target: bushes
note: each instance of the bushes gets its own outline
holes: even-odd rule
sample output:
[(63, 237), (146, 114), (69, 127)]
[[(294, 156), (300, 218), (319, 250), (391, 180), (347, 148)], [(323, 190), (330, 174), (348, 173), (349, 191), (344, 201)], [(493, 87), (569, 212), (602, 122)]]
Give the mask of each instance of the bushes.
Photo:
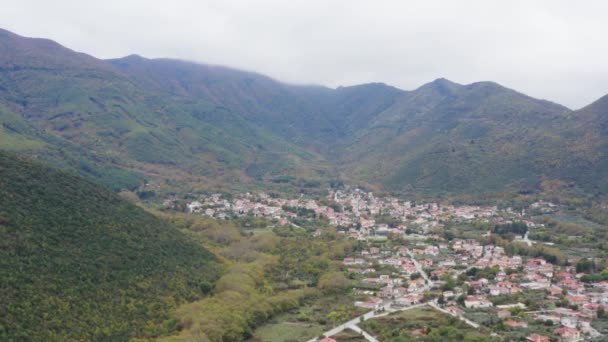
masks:
[(608, 280), (608, 270), (605, 270), (600, 273), (591, 274), (587, 275), (581, 277), (581, 281), (588, 283), (601, 281)]
[(233, 224), (200, 217), (181, 214), (171, 216), (163, 214), (192, 235), (198, 237), (204, 244), (208, 244), (221, 255), (227, 258), (230, 265), (216, 284), (211, 297), (184, 305), (177, 310), (178, 324), (182, 329), (180, 335), (166, 338), (166, 341), (185, 340), (238, 341), (249, 338), (253, 329), (277, 314), (301, 306), (303, 299), (320, 293), (319, 289), (332, 293), (338, 293), (348, 288), (351, 282), (338, 270), (336, 260), (342, 260), (345, 254), (353, 250), (355, 243), (342, 237), (327, 236), (323, 239), (313, 239), (304, 229), (284, 228), (276, 228), (274, 233), (268, 232), (252, 235), (243, 233)]
[(331, 293), (336, 293), (343, 292), (351, 286), (351, 282), (346, 278), (342, 272), (330, 272), (332, 273), (327, 273), (320, 277), (318, 284), (318, 288), (326, 292)]
[(517, 235), (521, 236), (525, 235), (528, 229), (526, 224), (522, 222), (513, 222), (513, 223), (497, 225), (493, 228), (493, 232), (497, 234), (502, 236), (513, 235)]
[(249, 263), (247, 264), (235, 264), (228, 269), (226, 274), (219, 279), (213, 297), (184, 305), (177, 310), (177, 316), (183, 329), (179, 336), (167, 338), (166, 341), (195, 339), (200, 340), (207, 339), (211, 341), (241, 341), (245, 338), (250, 337), (252, 329), (277, 313), (298, 307), (304, 297), (313, 294), (315, 290), (290, 290), (272, 295), (266, 294), (263, 286), (265, 277), (263, 263)]

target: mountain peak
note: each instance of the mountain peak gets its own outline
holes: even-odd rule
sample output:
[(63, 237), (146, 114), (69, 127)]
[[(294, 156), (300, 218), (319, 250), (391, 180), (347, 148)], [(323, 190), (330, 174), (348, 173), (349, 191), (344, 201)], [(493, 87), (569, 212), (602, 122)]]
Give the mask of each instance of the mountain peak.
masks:
[(440, 85), (460, 85), (445, 78), (441, 77), (432, 81), (431, 84)]
[(463, 85), (451, 81), (445, 78), (438, 78), (433, 81), (425, 84), (414, 91), (419, 92), (421, 91), (426, 92), (430, 91), (434, 93), (437, 93), (444, 96), (451, 95), (459, 88)]

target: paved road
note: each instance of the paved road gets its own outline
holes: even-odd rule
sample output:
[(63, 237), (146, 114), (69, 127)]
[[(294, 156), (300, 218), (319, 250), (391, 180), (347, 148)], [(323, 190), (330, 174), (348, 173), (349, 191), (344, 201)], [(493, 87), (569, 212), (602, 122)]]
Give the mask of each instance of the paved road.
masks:
[[(375, 338), (356, 325), (361, 322), (361, 319), (366, 320), (373, 318), (385, 316), (393, 312), (409, 310), (427, 305), (431, 302), (419, 304), (397, 309), (391, 308), (391, 302), (387, 302), (384, 306), (386, 309), (383, 313), (375, 314), (373, 310), (366, 313), (323, 333), (323, 335), (329, 337), (337, 334), (347, 329), (350, 329), (362, 334), (366, 339), (367, 341), (374, 342), (378, 342)], [(417, 270), (425, 280), (427, 284), (422, 288), (412, 293), (420, 293), (432, 287), (433, 283), (410, 251), (407, 251), (408, 254), (417, 268)], [(308, 341), (309, 342), (314, 342), (318, 340), (315, 338)]]
[[(371, 342), (377, 342), (377, 340), (362, 329), (356, 325), (361, 322), (362, 316), (364, 320), (381, 317), (388, 315), (392, 313), (401, 311), (405, 311), (417, 308), (422, 307), (429, 303), (423, 303), (401, 308), (395, 309), (390, 307), (390, 302), (385, 306), (388, 307), (384, 312), (376, 314), (372, 311), (366, 313), (336, 327), (330, 330), (323, 333), (323, 335), (329, 337), (337, 334), (343, 331), (343, 330), (350, 329), (360, 333), (361, 331), (366, 339)], [(308, 341), (308, 342), (312, 342), (316, 341), (316, 338)]]
[[(375, 317), (374, 312), (375, 311), (370, 311), (362, 315), (357, 317), (332, 329), (323, 333), (323, 335), (328, 337), (331, 336), (335, 335), (341, 332), (346, 329), (352, 329), (356, 331), (356, 330), (352, 328), (357, 326), (355, 325), (358, 324), (361, 320), (362, 317), (365, 320)], [(308, 341), (309, 342), (313, 342), (318, 340), (315, 338)], [(357, 327), (360, 331), (361, 329)], [(372, 341), (370, 340), (368, 339), (368, 341)]]
[(362, 329), (360, 328), (356, 325), (353, 326), (349, 328), (356, 332), (361, 334), (365, 337), (367, 341), (374, 342), (379, 342), (376, 338), (372, 336)]
[(419, 262), (415, 259), (413, 253), (409, 250), (407, 250), (407, 253), (410, 258), (413, 262), (418, 271), (428, 284), (430, 288), (431, 286), (432, 288), (433, 283), (430, 279), (426, 273), (423, 269)]
[[(366, 313), (323, 333), (324, 336), (328, 337), (333, 336), (347, 329), (350, 329), (358, 333), (360, 333), (365, 337), (367, 341), (374, 342), (379, 342), (376, 338), (372, 336), (364, 330), (356, 325), (361, 322), (361, 316), (366, 320), (385, 316), (395, 312), (411, 310), (413, 309), (422, 307), (427, 305), (445, 314), (458, 318), (473, 328), (478, 329), (480, 325), (468, 319), (462, 315), (456, 314), (439, 307), (434, 300), (426, 302), (402, 308), (396, 309), (391, 308), (381, 313), (376, 314), (372, 311)], [(314, 342), (318, 340), (314, 338), (307, 342)]]

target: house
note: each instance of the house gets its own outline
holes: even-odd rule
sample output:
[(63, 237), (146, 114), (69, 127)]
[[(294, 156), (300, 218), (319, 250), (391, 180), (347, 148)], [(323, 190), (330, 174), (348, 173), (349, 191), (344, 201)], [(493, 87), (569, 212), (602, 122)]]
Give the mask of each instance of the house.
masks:
[(360, 258), (344, 258), (343, 263), (343, 265), (361, 265), (365, 264), (365, 260)]
[(571, 305), (580, 305), (584, 304), (589, 303), (589, 297), (585, 295), (568, 295), (566, 298)]
[(497, 316), (500, 318), (506, 318), (511, 317), (511, 312), (507, 310), (500, 310), (497, 312)]
[(455, 295), (453, 291), (444, 291), (443, 293), (443, 297), (446, 299), (453, 298)]
[(319, 340), (317, 341), (322, 342), (337, 342), (337, 340), (330, 337), (325, 337)]
[(487, 308), (492, 306), (492, 302), (483, 297), (479, 296), (475, 297), (476, 296), (469, 296), (465, 299), (464, 303), (466, 308)]
[(563, 290), (564, 289), (554, 286), (551, 287), (546, 289), (549, 293), (550, 295), (554, 296), (558, 296), (562, 294)]
[(361, 307), (367, 308), (375, 310), (379, 310), (383, 305), (383, 301), (381, 298), (375, 297), (371, 297), (368, 301), (364, 302), (355, 302), (355, 305)]
[(384, 298), (389, 298), (393, 296), (393, 288), (392, 286), (388, 286), (383, 288), (382, 288), (378, 295), (379, 297)]
[(424, 288), (425, 284), (425, 282), (423, 278), (419, 278), (409, 282), (408, 291), (413, 292), (421, 289)]
[(560, 340), (561, 341), (565, 341), (567, 342), (572, 341), (576, 341), (580, 339), (580, 334), (578, 330), (574, 328), (565, 327), (561, 327), (554, 330), (554, 334), (558, 336)]
[(514, 328), (527, 328), (528, 326), (527, 322), (521, 321), (515, 321), (511, 319), (508, 319), (504, 324), (509, 327)]
[(393, 302), (393, 306), (400, 307), (404, 307), (412, 305), (419, 303), (422, 299), (422, 295), (410, 295), (398, 298)]
[(188, 204), (187, 205), (188, 209), (190, 213), (200, 212), (203, 206), (202, 203), (198, 202), (199, 201), (195, 201)]
[(550, 342), (550, 338), (546, 336), (537, 334), (530, 334), (526, 339), (527, 341), (532, 342)]
[(594, 316), (601, 305), (602, 304), (594, 303), (587, 303), (582, 306), (581, 311), (586, 314), (590, 316)]

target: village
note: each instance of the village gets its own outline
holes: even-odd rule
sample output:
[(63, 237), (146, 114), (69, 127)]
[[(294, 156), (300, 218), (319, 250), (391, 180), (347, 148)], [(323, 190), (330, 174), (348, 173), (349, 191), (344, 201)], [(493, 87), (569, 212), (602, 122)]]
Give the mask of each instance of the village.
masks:
[[(447, 236), (441, 233), (444, 226), (455, 223), (465, 225), (477, 222), (506, 227), (515, 226), (514, 222), (525, 226), (525, 232), (518, 231), (512, 239), (526, 246), (544, 243), (528, 239), (528, 231), (542, 225), (531, 220), (524, 210), (515, 211), (510, 208), (444, 205), (437, 203), (415, 203), (392, 197), (375, 197), (373, 193), (355, 189), (351, 190), (329, 190), (327, 199), (317, 200), (301, 197), (297, 199), (285, 199), (265, 194), (241, 194), (226, 200), (220, 193), (202, 197), (186, 205), (189, 212), (222, 219), (236, 218), (250, 215), (267, 218), (279, 224), (298, 226), (296, 221), (320, 219), (337, 228), (338, 232), (361, 242), (364, 247), (358, 254), (346, 258), (342, 261), (344, 272), (352, 279), (355, 293), (366, 299), (355, 302), (356, 306), (368, 309), (368, 313), (325, 333), (326, 341), (335, 341), (330, 337), (345, 329), (357, 330), (369, 341), (376, 340), (358, 326), (359, 322), (395, 312), (426, 305), (459, 319), (475, 329), (482, 328), (491, 332), (492, 336), (510, 336), (509, 340), (523, 340), (535, 342), (557, 341), (579, 341), (602, 336), (591, 324), (597, 317), (604, 317), (608, 299), (608, 280), (589, 284), (580, 280), (585, 274), (572, 265), (559, 264), (549, 256), (520, 255), (490, 242), (493, 231), (484, 231), (475, 236)], [(556, 205), (546, 202), (536, 202), (529, 208), (546, 213), (556, 209)], [(311, 234), (320, 235), (320, 230), (316, 228)]]

